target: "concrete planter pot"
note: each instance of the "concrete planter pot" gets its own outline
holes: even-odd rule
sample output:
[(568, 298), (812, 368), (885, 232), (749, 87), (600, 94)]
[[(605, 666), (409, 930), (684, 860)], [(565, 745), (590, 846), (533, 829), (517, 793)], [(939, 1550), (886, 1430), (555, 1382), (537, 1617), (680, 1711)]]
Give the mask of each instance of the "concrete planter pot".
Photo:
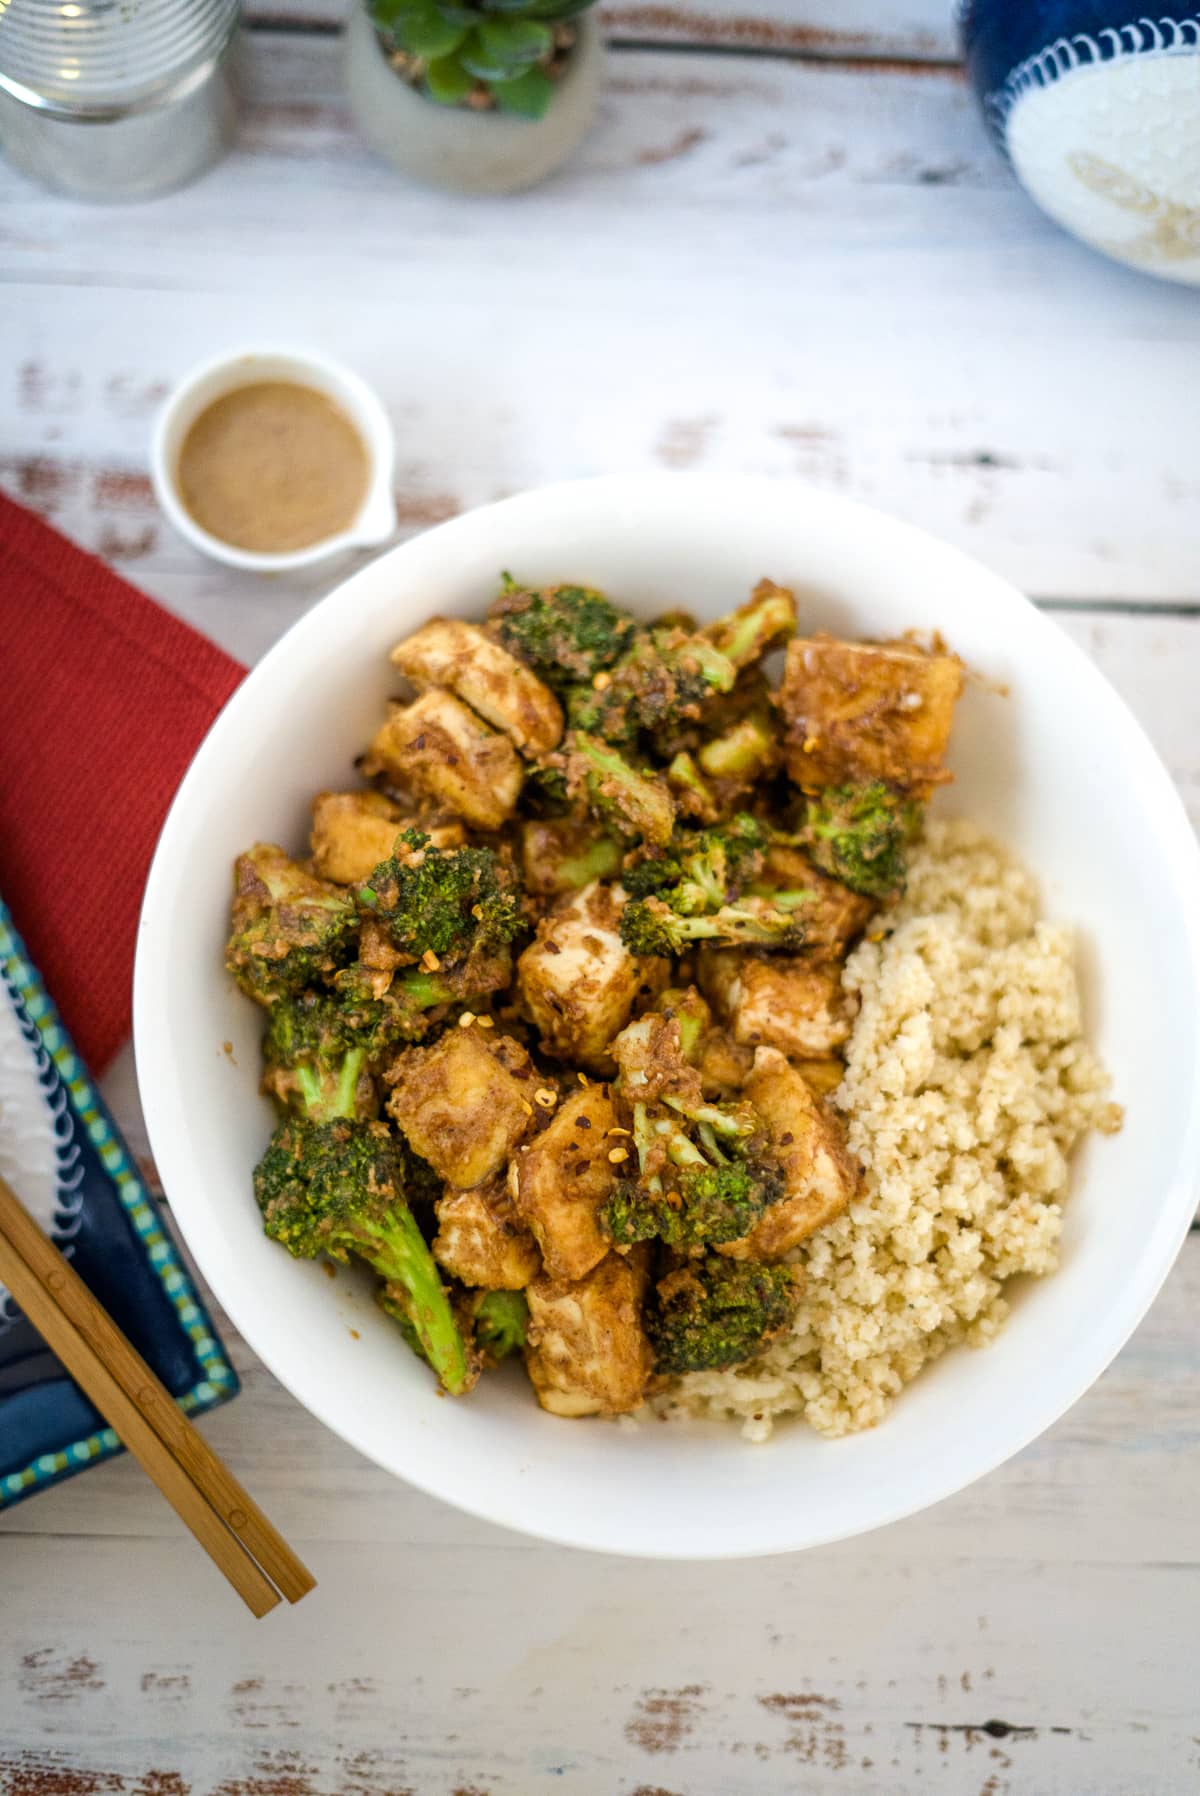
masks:
[(359, 131), (374, 150), (401, 172), (432, 185), (458, 192), (488, 194), (512, 192), (531, 187), (551, 174), (571, 156), (595, 115), (604, 59), (603, 39), (596, 21), (586, 13), (578, 21), (578, 39), (545, 117), (533, 121), (494, 111), (481, 112), (439, 105), (410, 85), (390, 66), (364, 5), (356, 0), (346, 29), (345, 70), (350, 107)]

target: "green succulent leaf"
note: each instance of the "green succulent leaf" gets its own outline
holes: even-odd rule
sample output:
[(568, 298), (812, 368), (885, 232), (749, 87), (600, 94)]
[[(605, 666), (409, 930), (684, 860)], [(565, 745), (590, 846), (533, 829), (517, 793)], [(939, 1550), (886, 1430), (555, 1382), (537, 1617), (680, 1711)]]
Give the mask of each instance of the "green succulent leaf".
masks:
[(410, 0), (369, 0), (369, 14), (372, 21), (378, 28), (387, 31), (392, 31), (407, 9)]
[(440, 104), (451, 106), (461, 104), (474, 86), (474, 79), (463, 67), (457, 55), (452, 55), (429, 61), (425, 73), (425, 82), (431, 97)]
[(465, 26), (448, 22), (433, 0), (409, 0), (389, 28), (398, 46), (412, 55), (432, 60), (449, 56), (459, 48), (467, 34)]
[(453, 0), (434, 0), (438, 11), (448, 24), (461, 26), (464, 30), (469, 29), (480, 22), (480, 7), (458, 4)]
[(500, 110), (523, 118), (536, 119), (543, 117), (554, 95), (555, 85), (541, 68), (534, 67), (512, 80), (493, 83), (491, 91)]
[(461, 59), (465, 67), (478, 78), (487, 81), (509, 81), (533, 66), (553, 49), (553, 35), (547, 25), (530, 19), (494, 18), (485, 19), (468, 37), (461, 47)]

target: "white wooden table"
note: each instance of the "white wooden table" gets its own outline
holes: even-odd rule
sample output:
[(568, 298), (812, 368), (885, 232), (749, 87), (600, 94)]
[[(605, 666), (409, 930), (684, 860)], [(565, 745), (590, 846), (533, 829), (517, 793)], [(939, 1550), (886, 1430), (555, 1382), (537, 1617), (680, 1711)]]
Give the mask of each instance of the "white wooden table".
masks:
[[(266, 0), (248, 10), (249, 109), (238, 153), (186, 193), (135, 209), (77, 207), (0, 171), (0, 479), (13, 492), (244, 659), (253, 660), (323, 587), (242, 580), (191, 555), (157, 515), (146, 478), (147, 422), (170, 381), (199, 357), (254, 337), (306, 340), (348, 357), (382, 390), (400, 430), (399, 505), (405, 531), (551, 477), (652, 467), (765, 470), (855, 494), (926, 524), (1025, 586), (1092, 655), (1137, 711), (1200, 817), (1200, 296), (1110, 267), (1051, 228), (1026, 202), (986, 142), (954, 61), (948, 0), (616, 0), (607, 13), (616, 40), (601, 120), (573, 167), (534, 196), (454, 202), (406, 187), (358, 146), (341, 105), (335, 0)], [(10, 1796), (750, 1796), (826, 1792), (1164, 1796), (1200, 1788), (1200, 1348), (1200, 1238), (1193, 1234), (1154, 1312), (1093, 1392), (1036, 1446), (953, 1502), (875, 1536), (787, 1560), (696, 1567), (631, 1564), (542, 1547), (460, 1516), (386, 1478), (310, 1420), (227, 1330), (245, 1392), (205, 1429), (318, 1572), (320, 1589), (296, 1611), (249, 1622), (130, 1461), (113, 1462), (0, 1520), (0, 1793)], [(121, 1121), (141, 1137), (129, 1057), (107, 1081)]]

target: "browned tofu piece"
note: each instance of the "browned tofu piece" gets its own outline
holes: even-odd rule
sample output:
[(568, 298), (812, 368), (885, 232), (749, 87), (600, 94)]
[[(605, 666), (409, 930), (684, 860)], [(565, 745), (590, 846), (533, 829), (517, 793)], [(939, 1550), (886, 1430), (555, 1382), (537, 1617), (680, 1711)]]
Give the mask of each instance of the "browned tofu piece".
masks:
[(703, 1094), (707, 1098), (740, 1093), (753, 1061), (753, 1049), (735, 1042), (724, 1030), (715, 1028), (707, 1033), (701, 1043), (699, 1063)]
[(618, 1124), (616, 1110), (604, 1087), (594, 1083), (569, 1095), (544, 1133), (518, 1150), (510, 1166), (510, 1184), (517, 1210), (536, 1238), (549, 1277), (560, 1280), (582, 1279), (608, 1252), (611, 1244), (598, 1227), (597, 1211), (611, 1189), (618, 1168), (607, 1157), (618, 1141), (606, 1132)]
[(410, 706), (396, 708), (374, 738), (362, 763), (368, 778), (381, 773), (401, 787), (450, 811), (481, 830), (496, 830), (513, 814), (523, 779), (522, 763), (508, 738), (492, 730), (453, 695), (439, 689), (429, 689)]
[(877, 644), (842, 642), (824, 634), (792, 641), (788, 646), (784, 676), (776, 699), (786, 723), (785, 756), (791, 778), (807, 791), (827, 785), (878, 778), (921, 796), (948, 776), (943, 769), (955, 704), (964, 682), (961, 662), (952, 655), (926, 652), (908, 641)]
[(615, 838), (605, 835), (593, 819), (566, 818), (527, 820), (521, 824), (521, 867), (526, 891), (541, 897), (557, 897), (580, 889), (594, 880), (611, 877), (619, 871), (625, 851)]
[(390, 660), (418, 687), (447, 687), (489, 723), (509, 737), (517, 748), (535, 755), (555, 750), (563, 733), (563, 711), (550, 689), (496, 640), (475, 625), (459, 619), (433, 618), (412, 636), (395, 646)]
[(768, 849), (759, 885), (777, 890), (805, 890), (814, 896), (797, 911), (804, 921), (806, 949), (821, 949), (838, 955), (863, 930), (876, 908), (875, 903), (824, 874), (798, 849), (777, 844)]
[(638, 998), (649, 998), (666, 983), (670, 964), (666, 959), (633, 956), (620, 940), (619, 923), (626, 896), (620, 887), (593, 883), (562, 901), (538, 925), (537, 938), (520, 956), (516, 973), (525, 1011), (538, 1030), (544, 1052), (595, 1072), (611, 1072), (614, 1066), (607, 1046), (628, 1020)]
[(373, 869), (390, 855), (397, 834), (406, 827), (406, 818), (399, 806), (379, 792), (366, 790), (346, 793), (322, 792), (313, 801), (313, 822), (310, 841), (314, 869), (323, 877), (342, 885), (357, 884), (368, 878)]
[(526, 1290), (531, 1315), (525, 1363), (541, 1407), (559, 1416), (615, 1415), (638, 1407), (652, 1371), (652, 1353), (642, 1320), (642, 1305), (648, 1281), (648, 1257), (637, 1251), (626, 1256), (610, 1253), (582, 1280), (558, 1281), (543, 1273)]
[(845, 1062), (835, 1058), (803, 1059), (795, 1062), (796, 1068), (812, 1091), (820, 1098), (829, 1097), (843, 1081), (845, 1074)]
[(768, 1128), (772, 1152), (783, 1170), (784, 1196), (769, 1208), (746, 1238), (720, 1246), (716, 1251), (734, 1259), (777, 1260), (840, 1213), (859, 1190), (859, 1171), (849, 1152), (841, 1122), (811, 1090), (802, 1076), (777, 1049), (759, 1048), (744, 1094)]
[(532, 1234), (517, 1215), (503, 1177), (483, 1186), (463, 1191), (449, 1190), (436, 1206), (439, 1229), (432, 1248), (435, 1258), (452, 1275), (468, 1286), (510, 1290), (523, 1289), (540, 1270), (541, 1258)]
[(483, 1032), (473, 1027), (452, 1029), (430, 1048), (409, 1048), (400, 1053), (384, 1077), (392, 1089), (386, 1107), (416, 1152), (430, 1163), (445, 1183), (462, 1189), (482, 1184), (500, 1173), (531, 1121), (534, 1108), (527, 1095), (532, 1079), (522, 1072), (528, 1061), (519, 1043), (508, 1041), (501, 1055)]
[(698, 958), (698, 982), (739, 1045), (772, 1045), (797, 1058), (824, 1058), (840, 1047), (849, 1035), (855, 1011), (853, 1001), (842, 991), (838, 964), (779, 954), (756, 956), (734, 949), (705, 949)]

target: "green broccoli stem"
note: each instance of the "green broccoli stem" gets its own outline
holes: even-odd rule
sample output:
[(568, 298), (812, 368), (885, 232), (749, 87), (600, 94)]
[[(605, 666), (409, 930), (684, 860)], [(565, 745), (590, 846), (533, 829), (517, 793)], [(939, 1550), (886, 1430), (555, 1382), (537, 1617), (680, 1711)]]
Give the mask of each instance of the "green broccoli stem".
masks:
[(753, 598), (738, 609), (709, 627), (707, 632), (724, 656), (740, 669), (758, 659), (772, 643), (793, 633), (795, 628), (795, 605), (791, 595), (779, 589), (772, 589), (759, 598)]
[(715, 1135), (733, 1139), (742, 1138), (753, 1132), (753, 1123), (747, 1116), (710, 1104), (689, 1105), (669, 1094), (664, 1094), (664, 1102), (671, 1108), (699, 1126), (707, 1126)]
[(623, 856), (621, 845), (610, 836), (598, 836), (582, 853), (564, 856), (557, 864), (557, 875), (563, 885), (575, 889), (581, 889), (595, 880), (609, 878), (619, 870)]
[(364, 1048), (353, 1048), (345, 1052), (331, 1087), (328, 1077), (322, 1077), (321, 1063), (314, 1061), (298, 1061), (294, 1069), (294, 1076), (300, 1092), (305, 1114), (314, 1122), (331, 1122), (341, 1119), (354, 1120), (358, 1113), (356, 1097), (358, 1084), (365, 1067), (367, 1057)]
[(392, 1206), (385, 1222), (359, 1221), (356, 1232), (356, 1250), (388, 1284), (393, 1302), (402, 1292), (406, 1302), (395, 1306), (403, 1310), (419, 1344), (420, 1350), (449, 1394), (458, 1396), (472, 1385), (474, 1372), (468, 1350), (431, 1253), (407, 1205), (400, 1200)]
[(713, 778), (754, 780), (770, 765), (775, 752), (774, 737), (768, 720), (757, 715), (752, 715), (739, 721), (722, 734), (703, 744), (698, 752), (699, 768)]
[[(648, 1109), (645, 1103), (634, 1103), (633, 1108), (634, 1123), (633, 1132), (634, 1145), (638, 1155), (640, 1171), (645, 1179), (648, 1159), (655, 1140), (655, 1131), (650, 1122)], [(661, 1192), (661, 1182), (655, 1175), (646, 1181), (649, 1188)]]
[(404, 998), (414, 1009), (423, 1010), (432, 1008), (439, 1004), (451, 1001), (455, 995), (452, 987), (446, 980), (417, 969), (408, 969), (394, 978), (392, 990), (401, 992)]

